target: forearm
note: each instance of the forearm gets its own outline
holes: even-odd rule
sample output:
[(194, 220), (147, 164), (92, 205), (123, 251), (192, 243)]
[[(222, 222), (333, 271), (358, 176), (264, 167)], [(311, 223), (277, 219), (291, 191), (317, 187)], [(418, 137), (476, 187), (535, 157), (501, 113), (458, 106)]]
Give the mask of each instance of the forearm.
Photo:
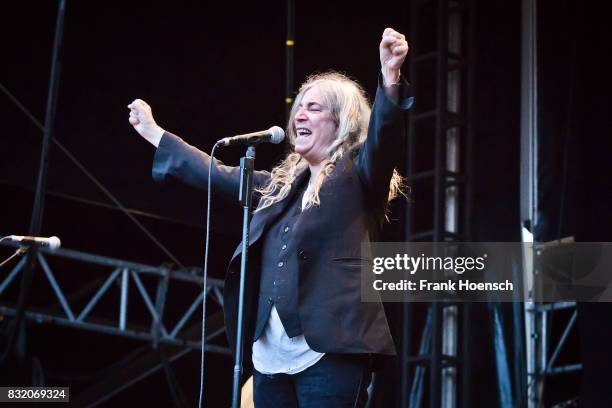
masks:
[(382, 85), (386, 95), (393, 103), (397, 104), (399, 99), (399, 87), (401, 79), (401, 73), (399, 69), (391, 69), (383, 67), (381, 71), (383, 82), (382, 80)]
[[(154, 158), (152, 173), (155, 180), (159, 182), (174, 179), (197, 188), (206, 189), (208, 184), (211, 156), (184, 141), (179, 137), (168, 132), (164, 132), (160, 140)], [(212, 184), (214, 190), (229, 198), (237, 195), (240, 181), (240, 167), (228, 166), (224, 165), (220, 160), (214, 160)], [(255, 171), (254, 176), (255, 185), (261, 185), (267, 181), (269, 172)]]
[[(356, 162), (362, 180), (373, 195), (383, 197), (388, 191), (388, 185), (394, 168), (399, 165), (404, 154), (403, 150), (405, 133), (405, 111), (411, 107), (413, 102), (410, 85), (403, 79), (399, 83), (388, 88), (384, 86), (382, 73), (373, 107), (366, 140), (361, 148)], [(394, 94), (395, 100), (388, 95), (389, 90)]]
[(142, 137), (157, 148), (158, 148), (163, 135), (166, 131), (164, 129), (157, 125), (156, 124), (153, 128), (149, 129), (146, 130), (141, 133)]

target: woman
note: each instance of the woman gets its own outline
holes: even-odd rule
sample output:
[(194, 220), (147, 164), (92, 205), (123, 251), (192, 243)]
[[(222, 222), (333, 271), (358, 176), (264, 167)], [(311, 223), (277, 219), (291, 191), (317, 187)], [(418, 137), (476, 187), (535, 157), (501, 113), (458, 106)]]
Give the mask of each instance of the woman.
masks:
[[(361, 302), (361, 262), (361, 245), (375, 239), (383, 223), (388, 201), (401, 191), (401, 179), (394, 169), (402, 158), (401, 141), (404, 134), (403, 113), (412, 105), (408, 84), (400, 79), (400, 70), (409, 49), (404, 36), (391, 28), (386, 28), (380, 44), (381, 75), (375, 102), (371, 113), (363, 91), (357, 83), (340, 74), (330, 73), (313, 76), (302, 85), (291, 110), (287, 131), (293, 150), (272, 172), (258, 171), (254, 174), (258, 203), (251, 224), (249, 262), (245, 294), (245, 357), (252, 357), (254, 368), (254, 400), (257, 407), (324, 407), (363, 406), (367, 398), (366, 390), (371, 376), (371, 355), (395, 355), (395, 350), (381, 303)], [(130, 122), (139, 134), (157, 147), (153, 167), (153, 177), (159, 181), (172, 177), (198, 187), (206, 187), (210, 157), (156, 125), (148, 104), (138, 99), (130, 104)], [(228, 338), (232, 351), (235, 343), (240, 249), (239, 245), (228, 266), (224, 291), (224, 311)], [(236, 197), (240, 170), (216, 161), (212, 181), (216, 192)]]

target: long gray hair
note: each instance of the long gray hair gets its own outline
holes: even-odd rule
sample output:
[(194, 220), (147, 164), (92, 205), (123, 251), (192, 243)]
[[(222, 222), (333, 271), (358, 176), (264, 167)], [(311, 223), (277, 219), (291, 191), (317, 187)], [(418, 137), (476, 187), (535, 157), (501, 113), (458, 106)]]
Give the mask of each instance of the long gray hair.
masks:
[[(338, 160), (353, 147), (364, 142), (366, 138), (371, 110), (363, 89), (357, 82), (340, 73), (334, 72), (311, 75), (301, 86), (290, 111), (287, 127), (287, 132), (291, 146), (294, 147), (296, 137), (295, 118), (304, 95), (309, 89), (316, 87), (321, 93), (325, 106), (330, 109), (331, 115), (336, 127), (335, 137), (328, 150), (328, 157), (323, 168), (308, 190), (305, 207), (320, 206), (319, 191), (324, 181), (333, 171)], [(284, 199), (289, 193), (296, 176), (308, 167), (306, 160), (292, 150), (282, 162), (272, 169), (269, 183), (256, 189), (262, 196), (256, 211), (270, 206)], [(403, 195), (404, 183), (402, 177), (395, 169), (390, 183), (389, 202), (399, 194)]]

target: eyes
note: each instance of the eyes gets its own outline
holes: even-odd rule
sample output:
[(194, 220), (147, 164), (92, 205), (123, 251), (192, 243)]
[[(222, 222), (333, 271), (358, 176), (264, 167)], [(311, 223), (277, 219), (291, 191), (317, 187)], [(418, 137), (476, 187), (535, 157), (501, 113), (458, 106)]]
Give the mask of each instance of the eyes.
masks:
[(298, 112), (303, 109), (307, 111), (308, 112), (316, 113), (323, 112), (323, 107), (317, 103), (311, 102), (313, 103), (308, 103), (304, 109), (304, 105), (300, 105), (298, 109)]

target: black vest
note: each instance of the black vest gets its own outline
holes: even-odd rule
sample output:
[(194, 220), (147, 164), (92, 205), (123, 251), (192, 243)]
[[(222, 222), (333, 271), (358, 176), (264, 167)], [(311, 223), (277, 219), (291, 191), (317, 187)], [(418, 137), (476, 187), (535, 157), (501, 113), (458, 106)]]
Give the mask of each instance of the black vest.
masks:
[(257, 315), (254, 336), (254, 340), (258, 340), (265, 328), (273, 305), (275, 305), (284, 328), (289, 338), (302, 334), (298, 308), (298, 269), (297, 250), (293, 233), (294, 227), (301, 217), (302, 200), (304, 188), (302, 187), (299, 194), (295, 194), (292, 202), (270, 227), (265, 236), (262, 245), (261, 275)]

